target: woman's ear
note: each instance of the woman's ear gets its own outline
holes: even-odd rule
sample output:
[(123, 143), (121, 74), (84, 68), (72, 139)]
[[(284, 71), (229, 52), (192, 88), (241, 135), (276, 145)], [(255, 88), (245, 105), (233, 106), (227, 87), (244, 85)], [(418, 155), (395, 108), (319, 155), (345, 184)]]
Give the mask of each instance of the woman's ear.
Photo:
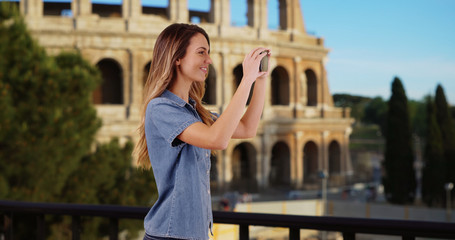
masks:
[(179, 66), (181, 63), (180, 59), (177, 59), (176, 62), (176, 66)]

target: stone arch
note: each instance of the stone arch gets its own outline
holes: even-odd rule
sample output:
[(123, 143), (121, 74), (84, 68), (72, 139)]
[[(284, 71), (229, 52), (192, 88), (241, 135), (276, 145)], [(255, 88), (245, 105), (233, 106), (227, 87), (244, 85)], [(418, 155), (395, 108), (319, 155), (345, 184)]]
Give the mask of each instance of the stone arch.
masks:
[(100, 60), (96, 65), (101, 72), (103, 80), (101, 84), (93, 93), (93, 102), (96, 104), (123, 104), (123, 70), (120, 64), (116, 60), (109, 58), (105, 58)]
[(318, 176), (318, 147), (315, 142), (311, 141), (308, 141), (304, 146), (303, 152), (304, 180), (304, 184), (307, 183), (316, 183)]
[[(233, 73), (234, 77), (233, 86), (233, 91), (231, 92), (235, 93), (236, 90), (242, 80), (243, 76), (243, 68), (242, 64), (239, 64), (234, 68)], [(247, 106), (251, 100), (252, 95), (254, 87), (254, 82), (253, 85), (251, 88), (249, 96), (247, 102)]]
[(257, 152), (254, 146), (251, 143), (245, 142), (240, 144), (235, 147), (232, 153), (232, 174), (231, 189), (234, 190), (248, 192), (257, 192), (256, 169), (256, 158)]
[(290, 149), (288, 145), (283, 141), (279, 141), (272, 147), (271, 164), (269, 178), (269, 183), (271, 187), (275, 187), (288, 188), (290, 187)]
[(151, 61), (149, 61), (144, 67), (143, 72), (142, 83), (144, 87), (147, 80), (149, 73), (151, 65)]
[(331, 176), (333, 174), (339, 174), (341, 171), (341, 151), (340, 144), (335, 140), (333, 140), (329, 145), (329, 176)]
[(207, 77), (205, 81), (205, 87), (206, 85), (205, 92), (204, 96), (202, 100), (205, 104), (214, 105), (216, 104), (216, 83), (217, 85), (216, 78), (216, 71), (212, 65), (209, 65), (209, 71)]
[(307, 82), (307, 106), (317, 106), (317, 79), (316, 75), (314, 71), (310, 69), (305, 70), (305, 74)]
[(271, 97), (272, 105), (289, 105), (290, 92), (289, 83), (289, 75), (287, 71), (284, 67), (278, 66), (272, 71), (271, 76), (272, 78), (271, 83), (272, 87), (271, 88)]

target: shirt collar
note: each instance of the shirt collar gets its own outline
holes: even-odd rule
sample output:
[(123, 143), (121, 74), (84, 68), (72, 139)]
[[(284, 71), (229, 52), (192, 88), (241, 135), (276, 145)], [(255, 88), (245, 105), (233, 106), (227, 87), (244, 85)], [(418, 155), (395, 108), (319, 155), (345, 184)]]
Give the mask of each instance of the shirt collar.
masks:
[[(186, 102), (182, 99), (167, 89), (163, 92), (162, 96), (176, 103), (178, 106), (183, 107), (188, 103)], [(196, 101), (189, 97), (189, 105), (193, 107), (194, 109), (196, 106)]]

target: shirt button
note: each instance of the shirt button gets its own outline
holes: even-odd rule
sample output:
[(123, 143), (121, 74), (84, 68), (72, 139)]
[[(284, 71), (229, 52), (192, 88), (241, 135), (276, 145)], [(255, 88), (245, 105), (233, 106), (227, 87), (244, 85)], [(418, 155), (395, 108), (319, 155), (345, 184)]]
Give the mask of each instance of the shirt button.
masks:
[(210, 190), (208, 190), (208, 194), (210, 194)]
[(206, 153), (206, 157), (210, 156), (208, 155), (210, 154)]

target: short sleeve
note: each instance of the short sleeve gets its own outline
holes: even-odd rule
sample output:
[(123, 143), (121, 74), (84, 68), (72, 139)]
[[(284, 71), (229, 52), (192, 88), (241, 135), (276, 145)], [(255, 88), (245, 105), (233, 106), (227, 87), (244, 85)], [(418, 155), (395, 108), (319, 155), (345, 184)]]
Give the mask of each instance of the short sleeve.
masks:
[(215, 121), (219, 118), (219, 114), (215, 112), (210, 112), (212, 116), (213, 121)]
[(200, 120), (189, 110), (185, 108), (169, 102), (160, 102), (160, 103), (149, 104), (148, 114), (156, 128), (162, 137), (173, 147), (180, 145), (182, 143), (179, 139), (175, 138), (182, 133), (187, 127), (196, 122), (200, 122)]

